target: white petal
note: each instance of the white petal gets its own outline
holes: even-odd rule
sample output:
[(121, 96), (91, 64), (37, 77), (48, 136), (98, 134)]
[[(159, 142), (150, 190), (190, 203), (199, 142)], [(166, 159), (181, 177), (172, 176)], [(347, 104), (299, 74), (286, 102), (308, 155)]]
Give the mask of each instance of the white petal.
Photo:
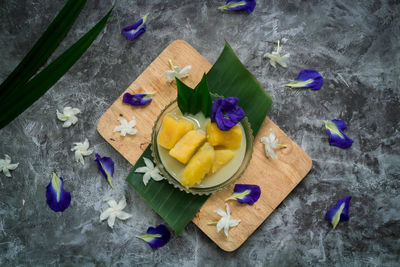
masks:
[(10, 164), (11, 162), (11, 157), (9, 155), (5, 154), (5, 163)]
[(62, 121), (65, 121), (67, 118), (61, 113), (57, 110), (56, 109), (57, 114), (57, 118)]
[(153, 171), (151, 174), (151, 178), (152, 176), (153, 180), (158, 181), (160, 181), (164, 179), (164, 177), (158, 173)]
[(151, 170), (155, 169), (154, 168), (154, 165), (152, 161), (149, 159), (145, 157), (143, 157), (145, 163), (147, 167)]
[(113, 228), (114, 223), (115, 221), (116, 215), (117, 214), (113, 213), (108, 217), (108, 222), (107, 220), (109, 227)]
[(138, 173), (145, 173), (149, 171), (150, 171), (148, 167), (140, 167), (136, 169), (135, 172)]
[(224, 232), (226, 236), (227, 237), (228, 237), (229, 231), (229, 220), (224, 226)]
[(118, 119), (122, 126), (126, 126), (128, 124), (127, 120), (123, 118), (120, 118)]
[(121, 125), (117, 126), (116, 126), (113, 131), (114, 132), (116, 132), (121, 131), (122, 127)]
[(8, 169), (7, 168), (3, 168), (3, 173), (6, 175), (4, 176), (11, 177), (11, 175)]
[(151, 176), (149, 172), (146, 172), (144, 176), (143, 177), (143, 182), (145, 186), (146, 186), (149, 181), (151, 178)]
[(268, 139), (264, 136), (260, 139), (261, 142), (265, 144), (268, 143)]
[(225, 202), (226, 208), (226, 213), (229, 217), (230, 216), (230, 212), (229, 205), (226, 203)]
[(166, 77), (170, 83), (173, 81), (174, 81), (176, 74), (176, 72), (174, 71), (168, 70), (169, 71), (165, 71), (163, 74), (162, 72), (162, 76), (166, 76)]
[(226, 222), (227, 224), (226, 217), (223, 217), (218, 221), (217, 226), (217, 232), (220, 232), (221, 229), (225, 228)]
[(239, 220), (230, 220), (229, 222), (229, 226), (232, 227), (236, 226), (241, 222), (240, 218)]
[(64, 107), (63, 112), (65, 114), (71, 113), (72, 112), (72, 108), (70, 107)]
[(134, 116), (131, 121), (128, 123), (128, 127), (132, 128), (132, 127), (136, 126), (136, 121)]
[(192, 66), (191, 65), (187, 65), (189, 66), (186, 66), (181, 70), (179, 74), (180, 74), (181, 77), (185, 77), (188, 76), (190, 69), (191, 71)]
[(80, 163), (84, 164), (84, 160), (82, 154), (81, 155), (80, 151), (75, 151), (75, 160), (76, 162), (80, 162)]
[(104, 212), (101, 213), (100, 217), (100, 221), (102, 221), (109, 217), (113, 211), (113, 209), (111, 208), (106, 209)]
[(123, 210), (126, 206), (126, 200), (124, 196), (119, 202), (115, 208), (117, 210)]
[(8, 167), (9, 170), (14, 170), (18, 167), (19, 163), (14, 163), (16, 164), (9, 164)]
[(77, 123), (78, 119), (76, 116), (72, 115), (70, 118), (71, 123), (75, 125)]
[(117, 218), (121, 220), (125, 220), (131, 217), (132, 217), (132, 215), (123, 211), (120, 211), (116, 213)]
[(117, 204), (115, 200), (113, 199), (111, 199), (107, 201), (108, 205), (112, 208), (115, 209), (117, 206)]
[(137, 133), (137, 129), (126, 129), (127, 134), (131, 135), (135, 135)]
[(66, 128), (70, 127), (72, 123), (71, 122), (70, 120), (66, 120), (63, 125), (64, 128)]
[(75, 115), (81, 113), (81, 111), (77, 108), (72, 108), (71, 111), (71, 113)]
[(215, 212), (219, 215), (223, 217), (224, 217), (228, 214), (224, 213), (226, 212), (224, 211), (223, 210), (218, 208), (219, 209), (214, 210), (214, 212)]
[(121, 130), (120, 136), (124, 136), (122, 137), (126, 136), (126, 128), (123, 127)]
[(89, 142), (87, 138), (85, 138), (85, 140), (82, 145), (85, 150), (87, 150), (89, 147)]
[(90, 150), (86, 150), (82, 152), (82, 155), (87, 156), (92, 154), (93, 153), (93, 149), (88, 149)]

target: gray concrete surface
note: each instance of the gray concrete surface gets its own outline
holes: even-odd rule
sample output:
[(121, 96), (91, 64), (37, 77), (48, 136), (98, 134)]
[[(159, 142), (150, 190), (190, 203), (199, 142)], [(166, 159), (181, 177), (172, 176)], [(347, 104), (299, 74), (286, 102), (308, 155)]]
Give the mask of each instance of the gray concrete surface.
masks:
[[(142, 1), (119, 0), (107, 26), (89, 49), (64, 77), (39, 100), (9, 125), (0, 131), (0, 158), (6, 153), (21, 164), (10, 179), (0, 173), (0, 266), (130, 266), (134, 265), (181, 266), (326, 266), (399, 266), (400, 244), (400, 136), (399, 132), (400, 110), (399, 98), (400, 38), (399, 1), (290, 1), (259, 1), (253, 14), (221, 12), (215, 8), (225, 1)], [(314, 167), (304, 180), (246, 242), (241, 248), (231, 253), (223, 252), (191, 222), (180, 236), (173, 235), (169, 244), (155, 252), (135, 236), (164, 221), (123, 181), (132, 166), (96, 133), (96, 121), (112, 103), (170, 42), (177, 39), (186, 40), (213, 64), (221, 51), (225, 40), (229, 42), (249, 71), (253, 73), (275, 101), (269, 116), (312, 157)], [(4, 80), (23, 57), (62, 7), (66, 1), (0, 0), (0, 81)], [(116, 164), (115, 189), (111, 190), (99, 173), (92, 157), (86, 157), (84, 167), (75, 162), (70, 148), (73, 142), (80, 142), (87, 138), (97, 153), (111, 156)], [(82, 13), (54, 56), (58, 55), (87, 31), (103, 16), (112, 4), (110, 0), (97, 1), (89, 0)], [(46, 205), (45, 192), (52, 170), (65, 178), (65, 188), (73, 194), (71, 206), (62, 214), (51, 211)], [(133, 214), (133, 218), (123, 222), (117, 220), (113, 230), (99, 220), (100, 212), (107, 206), (102, 200), (109, 196), (119, 199), (125, 194), (128, 204), (125, 210)], [(355, 140), (353, 146), (346, 150), (330, 146), (321, 120), (340, 118), (348, 123), (347, 135)], [(295, 90), (282, 86), (305, 67), (319, 70), (326, 80), (321, 91)], [(324, 219), (325, 212), (339, 199), (352, 194), (349, 223), (340, 223), (335, 231)], [(122, 28), (132, 23), (146, 12), (150, 12), (147, 30), (138, 40), (130, 42), (119, 33)], [(275, 49), (275, 41), (282, 40), (281, 52), (291, 54), (288, 68), (273, 69), (262, 56)], [(65, 106), (72, 106), (83, 110), (76, 125), (64, 130), (56, 117), (56, 110)]]

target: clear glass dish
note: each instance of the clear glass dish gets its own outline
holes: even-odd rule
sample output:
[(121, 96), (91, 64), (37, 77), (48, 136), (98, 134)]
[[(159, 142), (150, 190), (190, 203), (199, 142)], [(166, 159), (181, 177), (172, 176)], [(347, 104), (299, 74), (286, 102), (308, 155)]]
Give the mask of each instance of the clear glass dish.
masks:
[[(160, 131), (163, 119), (166, 114), (174, 110), (177, 106), (177, 100), (175, 100), (170, 103), (162, 110), (155, 123), (153, 127), (152, 134), (152, 141), (151, 146), (152, 154), (154, 161), (156, 165), (159, 169), (161, 174), (165, 177), (167, 181), (175, 187), (185, 192), (197, 195), (206, 195), (213, 194), (219, 191), (226, 189), (235, 184), (235, 183), (243, 174), (247, 168), (249, 164), (252, 157), (253, 149), (253, 145), (254, 139), (252, 130), (249, 122), (248, 121), (247, 117), (241, 120), (241, 124), (244, 131), (246, 142), (246, 148), (244, 157), (242, 162), (240, 166), (236, 172), (229, 178), (223, 182), (215, 186), (207, 187), (193, 187), (187, 188), (180, 183), (177, 178), (166, 169), (162, 162), (159, 152), (157, 144), (157, 139), (159, 131)], [(213, 99), (218, 96), (212, 95)]]

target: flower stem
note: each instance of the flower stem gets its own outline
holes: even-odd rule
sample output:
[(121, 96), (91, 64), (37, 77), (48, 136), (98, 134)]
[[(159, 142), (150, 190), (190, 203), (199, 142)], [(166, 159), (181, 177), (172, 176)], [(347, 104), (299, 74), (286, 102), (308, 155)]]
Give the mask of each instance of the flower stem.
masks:
[(279, 144), (277, 145), (281, 148), (287, 148), (287, 145)]
[(169, 63), (172, 70), (174, 70), (174, 66), (172, 61), (173, 60), (169, 59)]
[(277, 45), (277, 52), (279, 55), (280, 41), (281, 40), (278, 40)]
[(215, 225), (219, 222), (209, 222), (206, 224), (211, 225)]

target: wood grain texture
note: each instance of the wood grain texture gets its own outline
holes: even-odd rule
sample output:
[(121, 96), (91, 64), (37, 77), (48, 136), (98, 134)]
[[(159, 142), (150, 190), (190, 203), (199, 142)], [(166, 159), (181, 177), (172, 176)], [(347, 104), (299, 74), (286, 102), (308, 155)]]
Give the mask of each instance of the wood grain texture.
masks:
[[(258, 184), (262, 191), (260, 199), (253, 205), (242, 205), (235, 201), (228, 201), (231, 212), (231, 219), (241, 219), (241, 223), (236, 227), (230, 229), (228, 239), (222, 231), (217, 233), (215, 225), (207, 225), (211, 221), (217, 221), (220, 217), (213, 211), (218, 208), (225, 209), (225, 204), (224, 200), (232, 194), (233, 188), (214, 194), (210, 197), (192, 220), (202, 231), (222, 249), (226, 251), (232, 251), (238, 248), (263, 222), (307, 174), (310, 170), (312, 165), (311, 158), (276, 125), (270, 119), (266, 118), (255, 139), (254, 151), (252, 159), (248, 168), (237, 183), (250, 184)], [(208, 71), (213, 66), (185, 41), (178, 40), (171, 43), (127, 89), (124, 93), (157, 92), (149, 106), (141, 107), (133, 107), (122, 102), (122, 94), (103, 115), (98, 122), (97, 129), (104, 139), (108, 142), (133, 165), (139, 158), (150, 142), (152, 129), (158, 115), (165, 106), (176, 98), (176, 86), (174, 81), (171, 85), (161, 74), (169, 68), (168, 60), (172, 59), (175, 65), (183, 67), (187, 65), (193, 66), (189, 76), (182, 81), (193, 88), (201, 79), (203, 73)], [(275, 133), (281, 144), (287, 144), (287, 148), (276, 150), (278, 159), (266, 158), (263, 145), (260, 141), (261, 136), (268, 136), (271, 127)], [(136, 119), (138, 132), (135, 136), (120, 137), (119, 133), (112, 133), (115, 126), (119, 125), (118, 118), (122, 117), (131, 120), (133, 115)]]

